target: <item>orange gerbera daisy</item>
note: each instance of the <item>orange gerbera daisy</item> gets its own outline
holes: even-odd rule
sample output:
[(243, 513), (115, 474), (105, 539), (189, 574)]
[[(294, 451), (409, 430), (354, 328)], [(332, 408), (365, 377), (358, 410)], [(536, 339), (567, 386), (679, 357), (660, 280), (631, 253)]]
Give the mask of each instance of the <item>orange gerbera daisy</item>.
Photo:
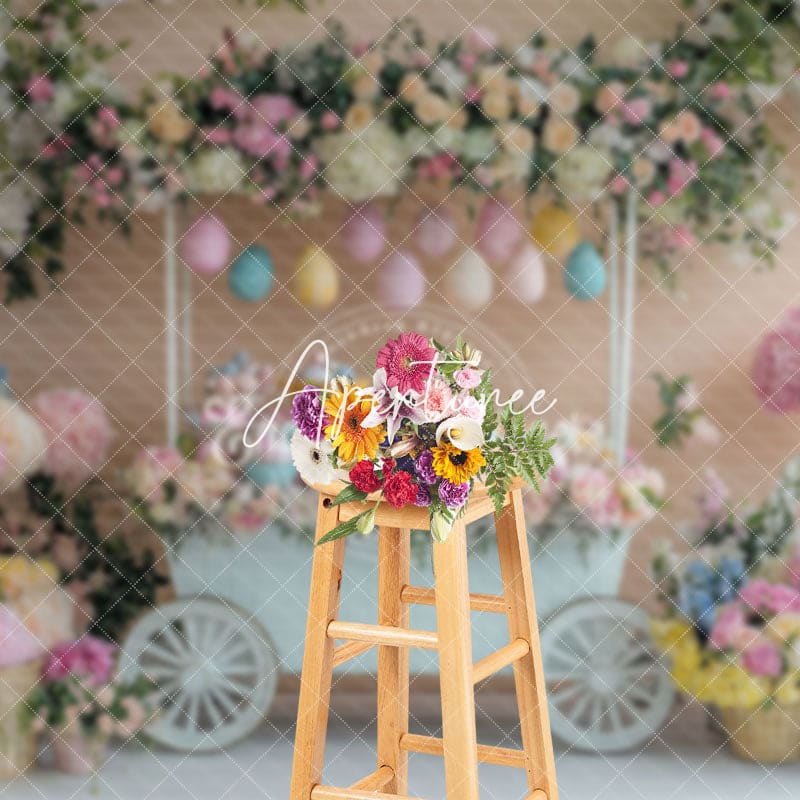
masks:
[(361, 397), (359, 387), (345, 387), (344, 391), (338, 391), (328, 394), (325, 405), (325, 413), (330, 420), (325, 429), (325, 434), (331, 441), (340, 462), (347, 463), (365, 458), (374, 458), (380, 444), (385, 437), (385, 425), (368, 428), (362, 427), (362, 423), (372, 409), (373, 401), (371, 397)]

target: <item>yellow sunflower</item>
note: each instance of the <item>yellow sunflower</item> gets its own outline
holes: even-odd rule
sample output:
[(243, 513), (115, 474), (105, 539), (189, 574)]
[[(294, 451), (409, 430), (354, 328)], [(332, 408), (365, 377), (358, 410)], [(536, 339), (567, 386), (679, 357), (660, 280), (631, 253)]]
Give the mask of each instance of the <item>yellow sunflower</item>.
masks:
[(358, 389), (350, 386), (349, 391), (335, 392), (327, 396), (324, 410), (330, 421), (325, 428), (325, 434), (331, 441), (340, 461), (346, 463), (366, 458), (374, 458), (380, 444), (385, 436), (385, 425), (365, 429), (361, 424), (371, 410), (373, 403), (370, 397), (361, 399), (358, 394)]
[(433, 469), (436, 475), (454, 483), (464, 483), (476, 475), (487, 464), (479, 447), (464, 451), (447, 442), (440, 445), (432, 448), (433, 458)]

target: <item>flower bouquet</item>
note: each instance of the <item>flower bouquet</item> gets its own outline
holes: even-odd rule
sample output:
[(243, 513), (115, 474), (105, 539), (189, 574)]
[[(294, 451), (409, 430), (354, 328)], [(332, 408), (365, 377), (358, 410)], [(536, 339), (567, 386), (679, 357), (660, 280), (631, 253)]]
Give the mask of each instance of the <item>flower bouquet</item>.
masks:
[(409, 505), (429, 508), (431, 534), (436, 541), (444, 541), (466, 505), (478, 481), (482, 480), (499, 513), (514, 478), (521, 477), (537, 488), (552, 464), (551, 445), (540, 422), (526, 431), (522, 415), (507, 406), (499, 413), (489, 402), (497, 397), (489, 370), (480, 369), (481, 353), (460, 340), (452, 351), (418, 333), (411, 332), (390, 340), (379, 350), (371, 386), (356, 386), (340, 376), (323, 388), (307, 385), (293, 400), (292, 415), (297, 428), (291, 442), (293, 458), (302, 478), (313, 485), (328, 484), (342, 477), (347, 485), (335, 497), (334, 504), (357, 501), (375, 503), (352, 519), (339, 525), (319, 540), (319, 544), (357, 532), (368, 533), (373, 529), (377, 504), (382, 500), (399, 509)]
[(643, 464), (634, 454), (630, 454), (625, 464), (618, 468), (608, 445), (603, 425), (597, 421), (589, 425), (574, 421), (564, 421), (555, 428), (554, 465), (550, 473), (550, 479), (539, 493), (527, 492), (524, 497), (527, 519), (540, 537), (550, 539), (568, 530), (576, 531), (584, 540), (602, 533), (617, 537), (626, 532), (631, 532), (653, 517), (665, 488), (663, 478), (659, 472)]
[(132, 683), (115, 683), (111, 679), (116, 657), (116, 646), (106, 641), (87, 635), (74, 642), (68, 642), (54, 648), (45, 667), (41, 683), (28, 695), (26, 706), (31, 726), (35, 732), (50, 728), (56, 767), (64, 772), (85, 774), (101, 767), (108, 739), (114, 734), (130, 739), (146, 723), (148, 714), (144, 700), (154, 687), (152, 683), (143, 677)]

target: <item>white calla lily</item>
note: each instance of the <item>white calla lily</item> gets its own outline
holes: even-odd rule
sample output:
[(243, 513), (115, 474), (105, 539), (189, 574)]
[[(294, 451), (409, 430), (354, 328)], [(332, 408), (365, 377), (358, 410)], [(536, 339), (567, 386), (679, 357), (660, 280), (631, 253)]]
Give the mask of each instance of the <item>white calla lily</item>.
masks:
[(476, 421), (464, 416), (456, 416), (445, 420), (438, 425), (436, 432), (436, 444), (440, 444), (445, 435), (453, 445), (461, 450), (471, 450), (484, 444), (484, 438), (481, 425)]

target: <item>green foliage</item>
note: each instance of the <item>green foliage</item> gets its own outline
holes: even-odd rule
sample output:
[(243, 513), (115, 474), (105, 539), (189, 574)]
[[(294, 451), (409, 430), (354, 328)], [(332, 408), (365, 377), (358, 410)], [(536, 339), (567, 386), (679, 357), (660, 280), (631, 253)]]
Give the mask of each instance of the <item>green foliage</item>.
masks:
[(681, 404), (681, 399), (690, 391), (691, 381), (689, 375), (683, 375), (671, 380), (659, 374), (655, 374), (653, 378), (658, 383), (658, 395), (664, 409), (662, 414), (658, 417), (652, 425), (652, 429), (656, 435), (658, 444), (662, 447), (683, 444), (684, 440), (693, 433), (695, 423), (706, 414), (698, 405), (685, 406)]
[(482, 449), (487, 462), (484, 480), (498, 515), (502, 510), (504, 499), (515, 477), (522, 477), (538, 492), (540, 479), (544, 479), (554, 462), (550, 451), (556, 440), (548, 437), (541, 422), (526, 430), (523, 414), (515, 413), (507, 406), (500, 416), (491, 404), (486, 410), (483, 428), (486, 441)]
[(81, 556), (80, 564), (63, 580), (68, 584), (75, 581), (88, 583), (89, 587), (87, 598), (94, 609), (89, 631), (112, 641), (118, 641), (132, 621), (145, 609), (154, 606), (158, 589), (169, 581), (157, 572), (156, 555), (147, 548), (133, 549), (126, 538), (119, 534), (103, 535), (97, 528), (95, 502), (89, 486), (67, 500), (52, 477), (40, 474), (30, 477), (27, 486), (28, 503), (33, 512), (52, 520), (55, 534), (75, 539)]

